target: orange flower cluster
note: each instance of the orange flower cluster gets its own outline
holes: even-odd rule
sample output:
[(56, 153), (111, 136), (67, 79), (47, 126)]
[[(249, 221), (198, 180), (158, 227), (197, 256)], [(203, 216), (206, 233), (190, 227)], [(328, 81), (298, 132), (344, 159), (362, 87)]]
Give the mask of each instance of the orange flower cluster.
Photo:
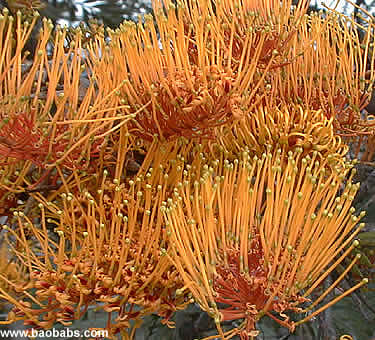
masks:
[[(7, 272), (0, 275), (0, 297), (14, 305), (6, 323), (22, 320), (31, 327), (50, 328), (56, 323), (67, 325), (83, 316), (91, 305), (108, 313), (107, 329), (111, 336), (132, 339), (144, 316), (157, 313), (170, 327), (172, 313), (194, 301), (215, 318), (221, 339), (227, 339), (239, 334), (243, 340), (258, 335), (257, 322), (265, 315), (292, 330), (366, 283), (365, 279), (332, 300), (317, 307), (351, 270), (360, 257), (357, 253), (348, 263), (344, 260), (358, 244), (356, 237), (364, 227), (351, 204), (359, 185), (352, 183), (353, 165), (347, 158), (347, 137), (372, 138), (374, 121), (361, 113), (371, 92), (374, 78), (374, 20), (369, 15), (365, 28), (334, 12), (306, 14), (307, 0), (292, 6), (292, 1), (253, 0), (153, 0), (154, 15), (147, 15), (136, 22), (125, 22), (114, 30), (95, 25), (70, 29), (55, 27), (44, 18), (31, 63), (24, 49), (39, 16), (29, 12), (37, 2), (30, 2), (26, 17), (20, 10), (13, 18), (6, 9), (0, 17), (0, 217), (7, 219), (0, 234), (5, 235), (12, 259), (22, 275), (16, 276)], [(338, 266), (342, 269), (336, 281), (318, 297), (312, 298), (323, 282)], [(244, 319), (240, 327), (223, 333), (220, 321)], [(365, 33), (363, 39), (356, 33), (359, 28)], [(307, 313), (297, 320), (294, 314)]]
[[(294, 153), (281, 151), (265, 153), (260, 157), (250, 157), (248, 151), (232, 163), (227, 160), (215, 162), (212, 166), (204, 165), (201, 177), (192, 182), (192, 173), (187, 173), (184, 179), (185, 186), (175, 190), (176, 198), (163, 209), (171, 237), (172, 247), (169, 255), (185, 281), (185, 289), (189, 289), (198, 303), (215, 318), (221, 337), (228, 339), (239, 333), (243, 340), (257, 335), (256, 322), (265, 315), (293, 331), (296, 326), (310, 319), (369, 280), (365, 279), (324, 306), (312, 312), (313, 308), (335, 288), (360, 257), (356, 256), (332, 286), (306, 308), (301, 307), (310, 301), (309, 296), (331, 272), (359, 243), (355, 238), (365, 224), (357, 225), (364, 212), (356, 216), (350, 204), (359, 186), (351, 183), (350, 179), (354, 173), (349, 165), (338, 177), (325, 171), (325, 164), (318, 161), (316, 151), (313, 157), (301, 157), (302, 149), (298, 148)], [(245, 319), (240, 327), (225, 334), (221, 331), (220, 322), (234, 319)], [(296, 323), (290, 318), (290, 313), (307, 313), (306, 317)], [(340, 196), (336, 196), (346, 176), (350, 176), (348, 183)], [(217, 303), (223, 303), (228, 306), (219, 308)], [(288, 163), (282, 166), (284, 157)]]
[[(15, 307), (8, 318), (8, 322), (25, 319), (27, 325), (38, 328), (50, 328), (57, 322), (68, 325), (74, 320), (81, 318), (91, 306), (116, 315), (113, 320), (109, 317), (106, 328), (111, 336), (132, 330), (131, 320), (140, 321), (143, 316), (153, 313), (163, 317), (165, 323), (172, 325), (170, 318), (175, 311), (182, 308), (190, 302), (189, 294), (176, 294), (176, 290), (183, 287), (180, 276), (166, 256), (168, 247), (160, 206), (170, 191), (167, 177), (160, 185), (155, 185), (161, 175), (168, 177), (167, 172), (172, 176), (171, 165), (165, 162), (163, 157), (155, 155), (150, 161), (156, 168), (146, 168), (143, 175), (139, 173), (136, 179), (125, 182), (112, 174), (120, 173), (126, 161), (122, 154), (118, 157), (115, 169), (105, 170), (100, 178), (81, 178), (77, 186), (71, 184), (65, 188), (73, 192), (63, 192), (51, 202), (39, 197), (38, 209), (41, 220), (41, 227), (36, 226), (22, 211), (15, 211), (14, 216), (18, 222), (18, 230), (13, 230), (4, 225), (3, 229), (7, 232), (9, 245), (12, 238), (16, 241), (13, 251), (19, 261), (24, 264), (26, 271), (24, 278), (8, 283), (20, 296), (19, 301), (13, 299), (9, 293), (3, 290), (0, 296), (12, 302)], [(32, 295), (33, 305), (28, 301)], [(83, 183), (87, 189), (82, 188)]]

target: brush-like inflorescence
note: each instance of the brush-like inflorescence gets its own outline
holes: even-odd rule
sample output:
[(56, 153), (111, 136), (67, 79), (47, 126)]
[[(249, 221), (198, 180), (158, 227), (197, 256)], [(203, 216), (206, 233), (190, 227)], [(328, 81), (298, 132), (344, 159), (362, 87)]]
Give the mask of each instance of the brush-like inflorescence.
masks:
[[(276, 4), (269, 4), (267, 9), (261, 7), (262, 15), (256, 12), (257, 8), (248, 3), (249, 8), (240, 6), (240, 2), (224, 2), (213, 7), (210, 0), (202, 3), (181, 1), (176, 6), (170, 1), (154, 1), (155, 18), (146, 15), (144, 23), (125, 22), (117, 30), (108, 30), (110, 42), (106, 44), (104, 36), (93, 40), (89, 48), (92, 67), (100, 88), (118, 89), (116, 93), (120, 103), (128, 107), (133, 113), (137, 113), (136, 121), (130, 125), (130, 130), (146, 139), (151, 140), (155, 134), (166, 139), (174, 138), (178, 136), (193, 137), (214, 137), (213, 127), (229, 123), (242, 117), (259, 103), (260, 99), (256, 98), (257, 90), (263, 83), (268, 70), (282, 66), (284, 50), (288, 50), (290, 38), (295, 32), (299, 17), (303, 14), (307, 2), (303, 2), (294, 15), (293, 20), (289, 2), (282, 7)], [(269, 22), (263, 17), (272, 12), (272, 21), (276, 21), (272, 28), (265, 25)], [(282, 21), (276, 20), (281, 15)]]
[[(264, 153), (261, 157), (250, 157), (247, 151), (232, 163), (226, 160), (204, 165), (202, 175), (194, 181), (189, 172), (184, 178), (186, 185), (176, 191), (176, 198), (163, 210), (167, 220), (167, 228), (172, 246), (168, 254), (184, 279), (186, 289), (190, 290), (197, 303), (214, 317), (219, 327), (221, 321), (239, 319), (246, 319), (238, 329), (220, 335), (229, 338), (239, 333), (243, 339), (256, 335), (256, 322), (265, 314), (293, 331), (295, 326), (310, 319), (368, 281), (362, 281), (324, 306), (315, 308), (323, 299), (341, 280), (359, 258), (355, 258), (331, 287), (312, 302), (309, 296), (358, 243), (354, 238), (364, 225), (357, 225), (363, 214), (355, 215), (351, 203), (358, 188), (358, 184), (352, 184), (350, 180), (353, 174), (349, 167), (338, 177), (325, 171), (325, 164), (317, 160), (317, 154), (301, 158), (302, 148), (287, 153), (281, 151)], [(304, 318), (296, 322), (292, 321), (291, 313), (308, 313)], [(338, 194), (345, 177), (349, 177), (346, 187)], [(281, 167), (286, 157), (286, 165)]]
[[(292, 330), (365, 283), (365, 279), (322, 307), (321, 302), (357, 264), (359, 254), (345, 263), (344, 259), (358, 243), (355, 239), (362, 227), (350, 204), (359, 186), (351, 183), (353, 172), (351, 165), (344, 157), (348, 149), (340, 135), (353, 136), (371, 134), (373, 127), (371, 118), (359, 114), (372, 90), (374, 76), (374, 23), (369, 18), (365, 28), (334, 12), (305, 15), (308, 1), (300, 1), (296, 8), (291, 1), (189, 0), (154, 0), (154, 13), (135, 23), (126, 21), (115, 31), (96, 24), (71, 30), (55, 27), (45, 19), (31, 56), (25, 50), (39, 16), (30, 12), (38, 2), (17, 2), (28, 8), (27, 13), (3, 11), (0, 24), (0, 216), (7, 219), (2, 232), (8, 240), (10, 265), (0, 263), (0, 297), (14, 306), (6, 322), (21, 320), (33, 327), (48, 328), (59, 322), (65, 325), (81, 317), (91, 305), (109, 312), (107, 329), (113, 337), (118, 333), (131, 339), (145, 314), (158, 313), (169, 326), (172, 313), (190, 302), (190, 294), (216, 320), (222, 339), (240, 334), (243, 339), (257, 335), (256, 323), (265, 314)], [(337, 267), (340, 274), (331, 287), (316, 298), (315, 293), (328, 275)], [(245, 319), (240, 327), (224, 334), (218, 323), (235, 319)], [(293, 322), (293, 313), (308, 313)], [(366, 33), (360, 39), (356, 29)]]
[[(130, 112), (137, 114), (136, 119), (129, 127), (131, 131), (145, 139), (152, 141), (154, 134), (166, 139), (175, 138), (179, 136), (192, 137), (196, 136), (213, 137), (213, 127), (224, 124), (241, 117), (244, 113), (240, 108), (242, 104), (235, 88), (236, 77), (231, 68), (223, 66), (223, 52), (219, 50), (211, 52), (216, 55), (211, 58), (206, 57), (206, 47), (202, 42), (193, 40), (194, 45), (201, 57), (196, 63), (192, 63), (189, 57), (192, 41), (191, 33), (184, 31), (183, 26), (173, 31), (173, 24), (178, 24), (174, 11), (170, 9), (167, 17), (162, 13), (157, 13), (156, 18), (158, 24), (155, 28), (152, 16), (147, 16), (144, 23), (125, 22), (115, 31), (109, 30), (110, 43), (106, 47), (103, 39), (92, 46), (91, 58), (94, 65), (93, 69), (100, 86), (118, 87), (117, 95), (121, 104), (129, 108)], [(201, 34), (204, 35), (204, 27), (201, 27)]]
[[(64, 182), (61, 194), (48, 201), (39, 195), (34, 198), (39, 201), (40, 217), (40, 228), (20, 211), (15, 211), (14, 216), (18, 223), (17, 230), (4, 225), (9, 245), (16, 256), (16, 262), (26, 273), (23, 280), (1, 277), (9, 285), (7, 290), (2, 289), (0, 296), (12, 302), (14, 308), (9, 314), (7, 323), (21, 320), (33, 327), (50, 328), (57, 322), (67, 325), (82, 317), (91, 305), (110, 313), (106, 327), (112, 337), (118, 333), (132, 335), (145, 315), (156, 313), (169, 325), (173, 324), (170, 319), (173, 313), (191, 302), (188, 293), (176, 295), (175, 290), (183, 287), (183, 283), (177, 271), (165, 255), (169, 247), (167, 243), (163, 217), (160, 209), (171, 190), (169, 179), (174, 183), (177, 178), (182, 176), (183, 161), (177, 161), (182, 165), (175, 168), (171, 162), (165, 162), (166, 152), (155, 152), (157, 141), (144, 161), (153, 164), (154, 168), (148, 167), (133, 180), (125, 182), (122, 176), (126, 160), (125, 153), (118, 154), (116, 166), (94, 178), (76, 177), (77, 186)], [(172, 144), (169, 148), (168, 160), (174, 153)], [(123, 143), (124, 152), (130, 148)]]
[[(374, 127), (372, 116), (362, 117), (360, 112), (367, 104), (372, 91), (374, 72), (370, 69), (374, 59), (372, 51), (374, 40), (372, 17), (360, 9), (365, 25), (361, 27), (351, 19), (339, 14), (335, 10), (304, 15), (307, 3), (301, 1), (296, 9), (289, 2), (255, 1), (229, 1), (212, 2), (182, 1), (180, 4), (184, 25), (192, 28), (191, 35), (198, 41), (204, 40), (209, 55), (217, 55), (211, 52), (212, 46), (219, 46), (224, 50), (225, 62), (242, 81), (238, 94), (242, 99), (242, 107), (252, 112), (255, 107), (261, 104), (271, 110), (284, 105), (299, 104), (308, 109), (322, 109), (328, 119), (334, 118), (335, 132), (345, 136), (367, 135)], [(245, 81), (248, 75), (247, 67), (251, 66), (255, 71), (250, 82)], [(208, 28), (207, 39), (199, 33), (200, 25)], [(172, 6), (170, 1), (164, 0), (164, 6)], [(156, 10), (160, 10), (159, 2), (155, 2)], [(364, 33), (359, 36), (358, 31)], [(255, 56), (257, 62), (252, 61)]]
[[(5, 9), (0, 19), (0, 45), (2, 53), (0, 60), (0, 92), (1, 96), (0, 125), (0, 153), (2, 169), (2, 176), (7, 182), (2, 182), (11, 191), (19, 191), (22, 185), (39, 185), (56, 165), (72, 170), (79, 169), (94, 173), (97, 167), (100, 150), (106, 148), (107, 143), (106, 136), (135, 117), (124, 107), (119, 108), (115, 101), (113, 93), (95, 87), (95, 83), (92, 79), (93, 75), (84, 59), (85, 53), (82, 46), (84, 39), (80, 30), (68, 35), (68, 31), (57, 27), (55, 32), (52, 23), (44, 18), (37, 42), (36, 49), (32, 62), (26, 59), (28, 53), (24, 51), (25, 45), (34, 27), (38, 14), (34, 14), (32, 22), (26, 21), (22, 12), (18, 12), (15, 19)], [(48, 52), (52, 44), (53, 53)], [(39, 182), (34, 177), (42, 178)]]
[[(275, 97), (268, 103), (272, 106), (281, 102), (287, 103), (294, 102), (312, 109), (322, 109), (328, 119), (334, 118), (335, 133), (345, 136), (365, 135), (372, 130), (374, 125), (372, 117), (363, 117), (360, 112), (364, 109), (370, 98), (374, 76), (370, 66), (374, 61), (374, 55), (371, 51), (374, 41), (372, 17), (366, 19), (366, 28), (357, 26), (352, 20), (329, 10), (326, 14), (318, 13), (303, 17), (297, 34), (292, 39), (293, 49), (289, 49), (289, 58), (298, 56), (295, 61), (271, 74), (267, 80), (271, 84), (272, 88), (269, 95)], [(358, 34), (359, 29), (364, 33), (361, 39)]]

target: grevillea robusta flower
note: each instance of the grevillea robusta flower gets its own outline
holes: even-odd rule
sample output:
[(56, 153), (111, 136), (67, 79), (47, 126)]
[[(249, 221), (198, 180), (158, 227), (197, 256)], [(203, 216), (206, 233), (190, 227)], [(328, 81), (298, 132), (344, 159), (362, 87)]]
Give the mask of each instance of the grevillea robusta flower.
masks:
[(169, 152), (156, 152), (157, 142), (155, 142), (150, 154), (146, 155), (145, 164), (151, 163), (153, 167), (145, 167), (134, 180), (127, 181), (121, 176), (126, 160), (123, 153), (119, 153), (115, 167), (109, 170), (105, 169), (99, 178), (77, 177), (78, 186), (62, 186), (62, 193), (51, 202), (37, 195), (40, 222), (40, 228), (21, 211), (13, 212), (18, 225), (15, 230), (4, 224), (3, 228), (15, 258), (15, 262), (25, 274), (23, 279), (0, 276), (1, 281), (7, 283), (7, 291), (2, 290), (2, 296), (14, 305), (7, 322), (22, 320), (28, 325), (34, 327), (50, 328), (56, 323), (68, 325), (82, 317), (91, 305), (108, 312), (108, 322), (105, 327), (110, 335), (132, 333), (133, 321), (139, 326), (142, 317), (154, 313), (162, 317), (166, 324), (172, 325), (171, 317), (176, 310), (183, 308), (190, 302), (189, 293), (176, 294), (176, 289), (182, 288), (183, 284), (178, 272), (165, 255), (169, 246), (167, 242), (163, 218), (160, 208), (171, 188), (168, 178), (173, 181), (173, 176), (181, 177), (184, 162), (177, 159), (178, 167), (174, 167), (170, 160), (179, 148), (169, 145)]
[[(292, 152), (275, 151), (271, 150), (260, 157), (250, 157), (246, 151), (232, 162), (225, 160), (204, 165), (200, 178), (192, 180), (190, 172), (185, 178), (186, 185), (176, 191), (176, 197), (163, 209), (172, 246), (168, 254), (186, 283), (183, 289), (190, 290), (196, 302), (214, 317), (222, 337), (229, 338), (238, 333), (244, 340), (257, 335), (256, 324), (259, 319), (266, 315), (293, 331), (296, 326), (310, 319), (365, 283), (365, 279), (325, 305), (315, 309), (318, 304), (341, 280), (360, 257), (356, 256), (336, 281), (317, 298), (312, 299), (311, 294), (359, 242), (354, 238), (364, 226), (357, 223), (364, 214), (355, 215), (351, 203), (359, 186), (350, 182), (353, 174), (350, 165), (338, 176), (325, 171), (324, 161), (318, 161), (316, 152), (311, 156), (302, 157), (302, 147)], [(240, 327), (224, 334), (220, 327), (220, 321), (244, 319)], [(293, 313), (308, 313), (297, 322), (292, 319)], [(345, 189), (339, 192), (346, 175), (349, 179)]]

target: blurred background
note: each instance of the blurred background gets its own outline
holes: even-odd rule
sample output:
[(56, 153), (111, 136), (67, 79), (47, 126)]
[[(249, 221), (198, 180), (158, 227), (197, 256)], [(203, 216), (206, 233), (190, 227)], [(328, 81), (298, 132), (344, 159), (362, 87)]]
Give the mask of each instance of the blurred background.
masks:
[(138, 15), (142, 15), (151, 11), (151, 0), (44, 0), (45, 4), (45, 8), (42, 10), (42, 14), (52, 19), (53, 21), (62, 25), (77, 25), (81, 20), (86, 22), (91, 19), (96, 19), (104, 24), (113, 28), (119, 25), (124, 20), (136, 19)]

